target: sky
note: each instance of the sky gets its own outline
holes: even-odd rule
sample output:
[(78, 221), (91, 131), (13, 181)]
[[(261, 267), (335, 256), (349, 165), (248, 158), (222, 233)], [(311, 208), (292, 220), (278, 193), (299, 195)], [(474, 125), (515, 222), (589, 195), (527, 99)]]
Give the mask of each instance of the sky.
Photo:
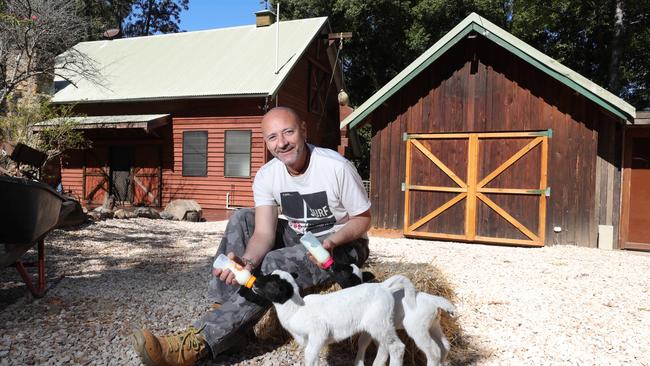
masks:
[(189, 10), (181, 13), (181, 18), (180, 28), (186, 31), (190, 31), (219, 28), (243, 25), (250, 25), (255, 23), (254, 13), (264, 8), (264, 5), (260, 3), (260, 0), (189, 0)]

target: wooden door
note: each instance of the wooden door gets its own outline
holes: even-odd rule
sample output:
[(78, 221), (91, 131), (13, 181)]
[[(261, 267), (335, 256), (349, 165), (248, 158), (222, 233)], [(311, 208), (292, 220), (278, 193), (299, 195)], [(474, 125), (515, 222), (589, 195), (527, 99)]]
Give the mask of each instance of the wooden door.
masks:
[(99, 145), (90, 149), (84, 150), (85, 161), (83, 175), (83, 196), (86, 203), (93, 204), (102, 204), (109, 191), (109, 184), (110, 176), (108, 147)]
[(626, 131), (623, 180), (623, 196), (621, 222), (621, 232), (619, 244), (621, 249), (650, 250), (650, 127), (640, 127), (638, 128), (630, 128)]
[(406, 148), (406, 178), (403, 188), (405, 192), (404, 235), (412, 237), (533, 246), (544, 246), (546, 211), (546, 198), (550, 193), (547, 183), (548, 138), (552, 135), (549, 131), (484, 133), (405, 134)]
[(137, 205), (152, 206), (161, 206), (162, 182), (162, 169), (161, 165), (162, 155), (162, 145), (155, 144), (137, 146), (135, 150), (133, 174), (133, 204)]

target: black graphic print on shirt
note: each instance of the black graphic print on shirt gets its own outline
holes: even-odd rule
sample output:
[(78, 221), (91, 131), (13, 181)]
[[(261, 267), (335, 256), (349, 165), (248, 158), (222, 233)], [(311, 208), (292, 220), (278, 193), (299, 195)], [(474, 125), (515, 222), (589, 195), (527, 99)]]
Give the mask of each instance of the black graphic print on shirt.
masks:
[(328, 204), (327, 193), (324, 191), (302, 195), (298, 192), (281, 192), (281, 199), (282, 213), (288, 218), (290, 226), (298, 233), (303, 233), (310, 231), (315, 234), (321, 232), (329, 230), (333, 227), (336, 221), (334, 215), (330, 209)]

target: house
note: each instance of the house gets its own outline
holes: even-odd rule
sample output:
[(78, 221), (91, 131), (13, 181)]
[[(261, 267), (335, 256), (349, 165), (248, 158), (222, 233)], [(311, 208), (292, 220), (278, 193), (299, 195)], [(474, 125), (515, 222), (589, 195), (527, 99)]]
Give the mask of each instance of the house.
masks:
[(197, 200), (208, 218), (224, 218), (231, 207), (253, 207), (252, 181), (257, 170), (272, 157), (267, 153), (259, 125), (266, 110), (274, 106), (294, 107), (306, 122), (310, 142), (335, 149), (340, 146), (338, 91), (342, 86), (341, 68), (336, 68), (336, 45), (328, 35), (330, 31), (327, 17), (274, 22), (274, 15), (263, 11), (258, 13), (256, 25), (152, 36), (78, 43), (75, 47), (94, 61), (101, 72), (100, 83), (82, 78), (71, 84), (61, 79), (55, 81), (54, 103), (74, 105), (75, 119), (93, 145), (90, 149), (68, 152), (61, 175), (64, 189), (72, 191), (87, 205), (101, 204), (107, 194), (113, 194), (121, 204), (163, 206), (171, 200), (181, 198)]
[[(650, 205), (647, 188), (632, 179), (632, 190), (626, 188), (629, 184), (621, 174), (621, 168), (635, 170), (634, 156), (641, 154), (649, 158), (648, 140), (631, 154), (627, 149), (623, 160), (624, 137), (635, 120), (636, 112), (631, 105), (537, 50), (473, 12), (342, 121), (341, 126), (353, 129), (368, 124), (372, 127), (370, 178), (374, 228), (398, 231), (408, 237), (532, 246), (567, 244), (590, 247), (611, 245), (624, 237), (635, 237), (634, 241), (650, 242), (650, 214), (639, 207), (626, 208), (626, 202)], [(622, 240), (621, 247), (629, 248), (629, 241)], [(621, 200), (623, 192), (630, 192), (627, 200)]]

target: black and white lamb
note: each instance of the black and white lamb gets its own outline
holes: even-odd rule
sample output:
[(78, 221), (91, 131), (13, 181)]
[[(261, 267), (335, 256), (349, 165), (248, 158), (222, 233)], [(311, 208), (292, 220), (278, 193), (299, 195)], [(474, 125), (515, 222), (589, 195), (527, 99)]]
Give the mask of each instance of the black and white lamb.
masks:
[[(327, 344), (345, 339), (359, 333), (366, 333), (378, 342), (379, 346), (390, 355), (390, 366), (402, 366), (404, 346), (396, 334), (393, 318), (395, 303), (394, 293), (402, 291), (407, 294), (404, 299), (414, 299), (413, 286), (407, 278), (400, 275), (394, 276), (381, 283), (365, 283), (328, 294), (315, 294), (301, 297), (294, 277), (285, 271), (275, 270), (269, 275), (258, 277), (252, 290), (259, 295), (271, 301), (275, 307), (280, 323), (294, 338), (303, 349), (306, 366), (317, 366), (320, 350)], [(376, 362), (372, 365), (384, 365), (385, 357), (381, 364)]]

